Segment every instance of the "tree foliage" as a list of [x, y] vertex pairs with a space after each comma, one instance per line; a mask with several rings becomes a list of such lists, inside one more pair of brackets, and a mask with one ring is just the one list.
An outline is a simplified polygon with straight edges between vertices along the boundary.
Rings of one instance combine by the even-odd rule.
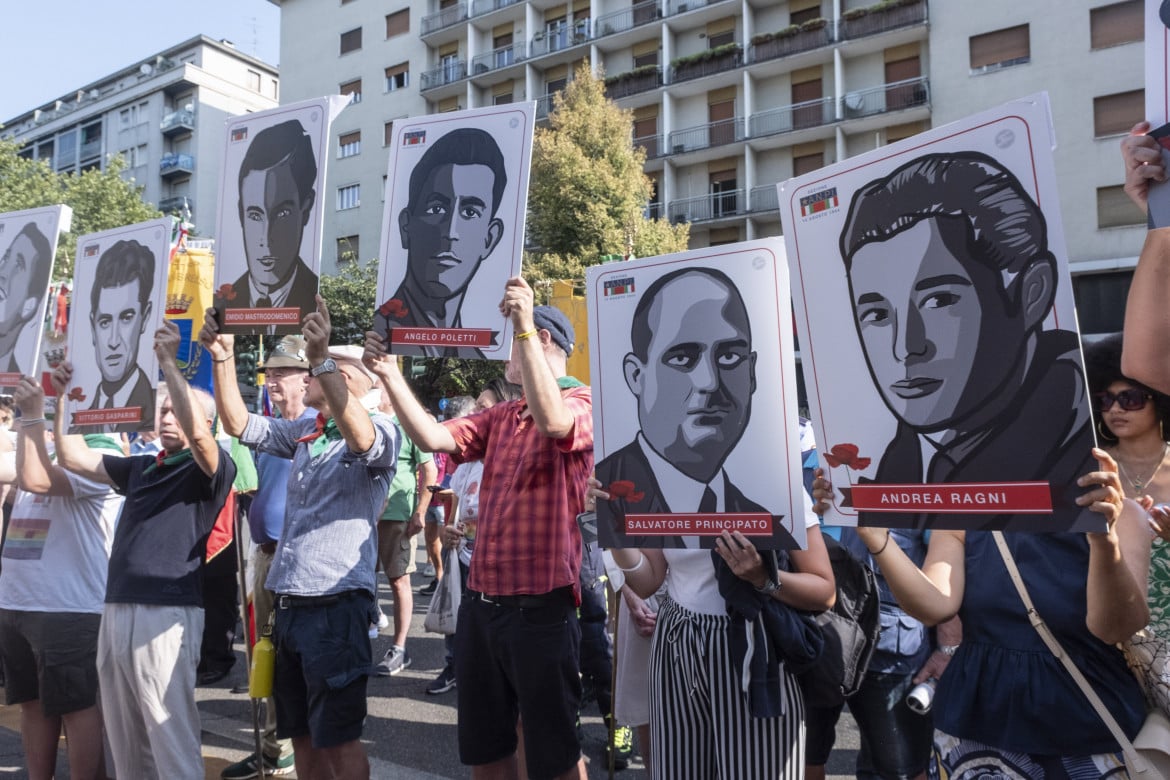
[[652, 256], [687, 249], [689, 225], [670, 225], [662, 220], [648, 220], [643, 213], [652, 192], [652, 181], [644, 174], [645, 151], [632, 143], [632, 112], [620, 108], [605, 96], [603, 81], [594, 76], [587, 64], [581, 63], [565, 90], [554, 97], [554, 108], [549, 117], [550, 128], [539, 128], [535, 134], [529, 192], [528, 238], [539, 248], [525, 257], [526, 274], [531, 281], [583, 278], [585, 268], [599, 262], [602, 255]]
[[58, 247], [53, 277], [58, 280], [71, 278], [78, 236], [161, 217], [160, 212], [141, 199], [142, 188], [122, 177], [127, 165], [120, 156], [111, 157], [103, 170], [93, 169], [80, 174], [56, 173], [44, 160], [29, 160], [18, 156], [19, 147], [13, 140], [0, 140], [0, 213], [63, 204], [69, 205], [73, 211], [71, 232], [62, 235]]

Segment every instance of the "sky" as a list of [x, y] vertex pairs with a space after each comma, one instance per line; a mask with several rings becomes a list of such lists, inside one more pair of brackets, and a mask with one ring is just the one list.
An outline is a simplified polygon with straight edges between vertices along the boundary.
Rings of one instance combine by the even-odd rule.
[[199, 34], [231, 41], [239, 51], [274, 65], [279, 64], [279, 8], [267, 0], [195, 0], [187, 3], [129, 0], [0, 0], [4, 19], [0, 31], [0, 122], [6, 121]]

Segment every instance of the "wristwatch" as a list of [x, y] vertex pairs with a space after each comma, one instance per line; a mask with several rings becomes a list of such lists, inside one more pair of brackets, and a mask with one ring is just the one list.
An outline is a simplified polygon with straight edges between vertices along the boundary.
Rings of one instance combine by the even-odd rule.
[[781, 583], [775, 578], [769, 577], [764, 585], [756, 588], [759, 593], [770, 596], [781, 588]]
[[953, 657], [957, 651], [959, 647], [958, 645], [938, 645], [937, 651], [949, 657]]
[[337, 364], [333, 358], [326, 358], [321, 364], [310, 369], [310, 375], [313, 377], [317, 377], [323, 374], [337, 372], [338, 369]]

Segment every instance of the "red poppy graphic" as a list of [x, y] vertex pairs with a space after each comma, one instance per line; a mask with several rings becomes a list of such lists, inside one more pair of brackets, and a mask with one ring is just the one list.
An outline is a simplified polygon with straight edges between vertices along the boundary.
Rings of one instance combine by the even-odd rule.
[[825, 459], [832, 468], [843, 466], [860, 471], [866, 469], [871, 463], [871, 459], [867, 457], [859, 457], [859, 448], [853, 443], [844, 443], [833, 446], [829, 452], [824, 454]]
[[409, 314], [409, 310], [400, 299], [395, 298], [391, 298], [379, 307], [379, 313], [387, 317], [395, 319], [403, 319]]
[[72, 388], [67, 397], [70, 400], [76, 402], [81, 402], [85, 401], [87, 397], [79, 386]]
[[217, 292], [218, 296], [228, 301], [232, 301], [237, 297], [233, 287], [230, 283], [226, 283], [221, 286]]
[[644, 499], [645, 495], [643, 491], [637, 491], [634, 482], [627, 480], [618, 480], [613, 482], [604, 490], [611, 495], [611, 499], [618, 498], [622, 498], [634, 503], [640, 502]]

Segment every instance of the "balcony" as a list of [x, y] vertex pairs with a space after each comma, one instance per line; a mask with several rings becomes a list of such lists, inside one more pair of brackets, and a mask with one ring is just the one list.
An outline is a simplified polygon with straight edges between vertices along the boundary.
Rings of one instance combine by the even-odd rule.
[[669, 205], [669, 217], [672, 224], [678, 224], [684, 222], [699, 222], [735, 216], [743, 213], [744, 191], [739, 189], [700, 196], [674, 200]]
[[195, 116], [193, 111], [185, 110], [179, 110], [166, 114], [163, 118], [160, 124], [160, 128], [164, 136], [170, 137], [193, 132], [195, 124]]
[[636, 27], [650, 23], [661, 17], [661, 11], [657, 0], [648, 0], [634, 4], [628, 8], [600, 16], [596, 19], [596, 28], [598, 37], [606, 36], [632, 29]]
[[479, 75], [524, 61], [527, 57], [527, 49], [525, 43], [522, 41], [475, 56], [471, 61], [471, 75]]
[[814, 20], [799, 26], [789, 27], [775, 33], [754, 36], [748, 50], [748, 62], [756, 63], [793, 55], [827, 46], [833, 42], [833, 27], [823, 20]]
[[167, 178], [179, 175], [190, 175], [194, 169], [194, 158], [191, 154], [173, 153], [167, 153], [161, 159], [159, 165], [159, 171], [160, 175]]
[[535, 119], [539, 120], [546, 119], [554, 107], [554, 102], [553, 98], [556, 93], [551, 93], [540, 97], [536, 101]]
[[422, 18], [420, 28], [420, 36], [424, 37], [468, 19], [468, 4], [464, 2], [459, 2], [435, 13]]
[[841, 100], [842, 116], [848, 119], [864, 117], [929, 105], [929, 83], [927, 77], [918, 77], [848, 93]]
[[612, 100], [616, 100], [636, 94], [658, 88], [662, 85], [662, 71], [657, 65], [648, 65], [624, 73], [605, 78], [605, 92], [607, 97]]
[[572, 29], [565, 27], [536, 33], [531, 40], [530, 54], [533, 58], [587, 43], [590, 39], [590, 25], [588, 19], [582, 19], [575, 22]]
[[755, 138], [796, 131], [828, 124], [835, 121], [835, 98], [827, 97], [755, 113], [750, 117], [748, 130], [749, 136]]
[[79, 150], [79, 161], [83, 163], [100, 157], [102, 149], [102, 141], [100, 137], [92, 141], [81, 143]]
[[712, 75], [737, 68], [742, 64], [742, 50], [738, 43], [731, 43], [688, 56], [675, 59], [671, 64], [671, 84]]
[[669, 0], [667, 7], [667, 14], [671, 16], [724, 1], [722, 0]]
[[174, 196], [160, 199], [157, 204], [158, 210], [166, 214], [176, 213], [181, 214], [185, 208], [191, 208], [191, 205], [189, 196]]
[[773, 211], [778, 211], [779, 207], [778, 192], [775, 184], [770, 184], [753, 187], [750, 192], [749, 199], [749, 211], [755, 213]]
[[645, 219], [654, 220], [661, 218], [662, 214], [662, 204], [658, 202], [649, 202], [642, 212]]
[[872, 7], [855, 9], [844, 13], [839, 26], [839, 36], [841, 40], [848, 40], [877, 34], [904, 27], [925, 23], [927, 19], [927, 0], [903, 0], [893, 4], [888, 1]]
[[744, 140], [744, 123], [742, 118], [737, 117], [676, 131], [670, 132], [668, 145], [671, 154], [680, 154]]
[[633, 138], [633, 145], [644, 149], [648, 160], [658, 157], [662, 151], [661, 143], [662, 137], [658, 134], [638, 137]]
[[473, 0], [471, 8], [471, 16], [480, 16], [516, 3], [521, 0]]
[[460, 60], [445, 64], [433, 70], [425, 72], [420, 77], [420, 92], [425, 92], [458, 81], [467, 77], [467, 61]]

